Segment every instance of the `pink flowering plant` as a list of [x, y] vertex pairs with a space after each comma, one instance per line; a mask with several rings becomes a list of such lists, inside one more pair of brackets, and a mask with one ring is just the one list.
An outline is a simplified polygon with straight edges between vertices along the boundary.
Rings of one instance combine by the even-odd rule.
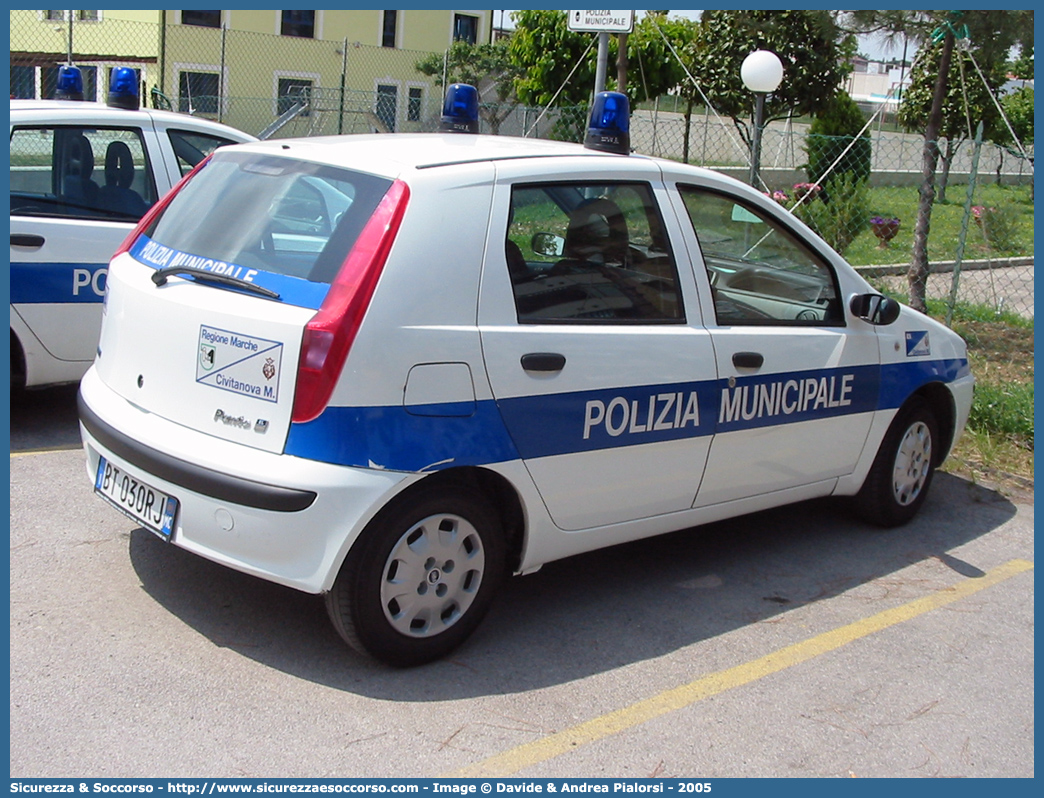
[[866, 229], [868, 216], [867, 182], [849, 173], [843, 173], [831, 180], [828, 193], [820, 183], [800, 182], [793, 185], [790, 194], [782, 189], [764, 193], [791, 212], [816, 232], [833, 248], [842, 254], [860, 232]]
[[977, 205], [972, 207], [972, 215], [975, 222], [981, 231], [987, 245], [992, 249], [1004, 251], [1012, 251], [1016, 246], [1018, 222], [1018, 213], [1009, 202], [998, 207]]

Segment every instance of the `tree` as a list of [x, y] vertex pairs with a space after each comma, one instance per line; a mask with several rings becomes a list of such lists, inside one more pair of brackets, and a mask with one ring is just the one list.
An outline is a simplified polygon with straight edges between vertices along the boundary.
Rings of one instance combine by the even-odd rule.
[[[631, 39], [638, 39], [640, 43], [635, 49], [630, 61], [635, 62], [642, 95], [634, 94], [635, 98], [649, 100], [675, 88], [685, 101], [684, 119], [683, 162], [688, 163], [690, 146], [692, 111], [699, 97], [696, 85], [688, 78], [694, 68], [696, 45], [699, 27], [699, 22], [688, 18], [668, 18], [666, 12], [650, 12], [636, 26], [635, 34]], [[657, 79], [647, 79], [647, 68], [648, 64], [659, 65]]]
[[695, 38], [696, 22], [687, 18], [670, 19], [660, 12], [649, 12], [635, 24], [634, 32], [627, 37], [627, 59], [630, 77], [625, 88], [625, 92], [633, 104], [642, 101], [652, 101], [686, 81], [685, 69], [672, 52], [668, 42], [677, 50]]
[[889, 33], [923, 41], [941, 41], [940, 61], [932, 90], [932, 99], [924, 130], [924, 142], [922, 150], [922, 178], [919, 191], [918, 215], [915, 226], [911, 263], [907, 275], [909, 286], [909, 303], [916, 309], [926, 311], [926, 286], [930, 267], [927, 250], [932, 210], [935, 199], [935, 174], [939, 157], [938, 142], [942, 121], [942, 111], [948, 84], [949, 69], [957, 31], [963, 36], [966, 29], [977, 50], [977, 59], [982, 63], [993, 63], [1004, 58], [1015, 44], [1031, 45], [1033, 40], [1033, 11], [912, 11], [852, 11], [846, 16], [852, 31]]
[[[846, 91], [841, 89], [811, 124], [806, 139], [809, 182], [822, 184], [845, 173], [851, 173], [855, 180], [864, 182], [869, 179], [871, 169], [872, 147], [870, 134], [866, 127], [866, 118], [856, 103]], [[836, 160], [837, 164], [828, 176], [827, 172]]]
[[[587, 107], [592, 95], [597, 67], [597, 51], [591, 45], [596, 34], [569, 32], [565, 11], [520, 11], [512, 14], [517, 26], [510, 45], [511, 58], [521, 74], [516, 80], [516, 91], [521, 101], [533, 105], [547, 105], [554, 101], [558, 107]], [[665, 35], [675, 47], [683, 46], [694, 38], [696, 22], [687, 19], [668, 20], [665, 12], [650, 12], [636, 23], [633, 34], [610, 38], [609, 57], [620, 65], [625, 64], [629, 79], [624, 80], [624, 69], [618, 69], [615, 88], [626, 93], [633, 104], [642, 100], [653, 100], [684, 81], [685, 71], [664, 40]], [[574, 122], [582, 127], [587, 121], [579, 115]], [[611, 76], [607, 74], [606, 87], [614, 88]], [[626, 56], [620, 59], [621, 42]]]
[[1034, 87], [1023, 87], [1001, 98], [1001, 105], [1015, 134], [1023, 145], [1034, 143]]
[[[944, 202], [950, 168], [955, 156], [964, 142], [974, 136], [974, 128], [980, 120], [987, 131], [995, 131], [1000, 119], [991, 95], [997, 92], [1005, 77], [1004, 64], [979, 64], [988, 84], [984, 84], [973, 64], [971, 53], [958, 51], [952, 54], [946, 93], [942, 101], [941, 119], [938, 136], [945, 139], [945, 147], [940, 153], [942, 165], [937, 184], [937, 201]], [[923, 133], [932, 107], [934, 85], [939, 73], [943, 41], [922, 49], [911, 73], [911, 84], [904, 94], [898, 113], [898, 121], [905, 129]]]
[[[498, 135], [501, 123], [518, 107], [513, 94], [517, 68], [509, 57], [507, 46], [503, 40], [490, 44], [471, 44], [463, 40], [456, 40], [445, 53], [434, 53], [416, 63], [415, 68], [423, 74], [434, 77], [436, 85], [443, 86], [446, 80], [450, 83], [466, 83], [476, 86], [480, 94], [480, 116], [488, 124], [491, 134]], [[493, 92], [496, 102], [483, 102], [481, 98]]]
[[765, 121], [803, 115], [813, 116], [824, 109], [838, 90], [847, 70], [843, 63], [849, 53], [855, 53], [854, 37], [842, 34], [830, 12], [802, 10], [778, 11], [708, 11], [703, 12], [694, 49], [693, 75], [716, 110], [732, 119], [743, 140], [750, 146], [752, 138], [752, 121], [755, 98], [744, 86], [740, 77], [740, 68], [745, 57], [754, 50], [765, 49], [775, 52], [784, 64], [784, 76], [780, 87], [767, 98], [765, 104]]
[[[1032, 168], [1033, 154], [1027, 155], [1024, 148], [1027, 145], [1032, 145], [1034, 141], [1034, 91], [1032, 87], [1024, 86], [1001, 98], [1001, 105], [1011, 129], [1002, 122], [997, 133], [992, 137], [993, 141], [1018, 158], [1028, 158]], [[1003, 149], [1002, 157], [998, 163], [996, 179], [1000, 185], [1003, 159]], [[1012, 137], [1012, 131], [1022, 146], [1014, 150], [1010, 147], [1016, 144]], [[1031, 199], [1033, 196], [1033, 189], [1031, 183]]]
[[551, 135], [556, 138], [581, 141], [586, 127], [586, 114], [575, 113], [576, 106], [587, 106], [593, 89], [596, 67], [596, 54], [588, 53], [589, 57], [583, 57], [591, 42], [590, 35], [568, 31], [566, 11], [554, 10], [520, 10], [511, 13], [516, 26], [508, 45], [509, 57], [518, 71], [514, 81], [516, 95], [522, 104], [545, 107], [554, 104], [575, 111], [558, 116]]
[[516, 28], [509, 40], [508, 51], [512, 62], [519, 71], [515, 79], [515, 92], [521, 102], [528, 105], [545, 106], [554, 101], [560, 105], [584, 105], [589, 102], [595, 75], [594, 58], [586, 59], [577, 66], [591, 42], [590, 35], [568, 31], [566, 12], [557, 10], [522, 10], [511, 13]]
[[1010, 71], [1016, 78], [1025, 81], [1034, 79], [1034, 49], [1032, 40], [1022, 46], [1021, 50], [1018, 56], [1010, 66]]

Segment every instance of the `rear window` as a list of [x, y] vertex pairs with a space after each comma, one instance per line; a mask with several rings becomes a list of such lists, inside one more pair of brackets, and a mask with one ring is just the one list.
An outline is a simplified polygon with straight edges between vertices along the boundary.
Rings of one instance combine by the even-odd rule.
[[308, 162], [247, 153], [223, 152], [217, 154], [179, 193], [146, 233], [154, 242], [178, 251], [252, 269], [323, 283], [331, 283], [367, 221], [392, 183], [389, 179]]

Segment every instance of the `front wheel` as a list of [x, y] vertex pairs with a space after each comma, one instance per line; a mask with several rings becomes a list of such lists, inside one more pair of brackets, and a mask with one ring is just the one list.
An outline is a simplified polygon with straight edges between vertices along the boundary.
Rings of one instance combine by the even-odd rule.
[[355, 649], [393, 666], [414, 666], [441, 658], [462, 643], [480, 624], [505, 573], [505, 553], [499, 517], [487, 502], [460, 487], [442, 485], [408, 494], [384, 510], [368, 526], [348, 556], [326, 600], [327, 611], [340, 636]]
[[886, 434], [870, 471], [855, 501], [860, 514], [868, 520], [883, 527], [893, 527], [905, 523], [914, 517], [925, 500], [934, 474], [935, 447], [939, 444], [938, 426], [933, 412], [925, 400], [915, 397], [900, 410]]

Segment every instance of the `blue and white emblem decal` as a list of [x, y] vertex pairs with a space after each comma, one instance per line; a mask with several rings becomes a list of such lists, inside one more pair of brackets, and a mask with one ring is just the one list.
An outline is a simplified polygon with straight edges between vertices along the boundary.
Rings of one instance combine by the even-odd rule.
[[201, 325], [197, 349], [196, 382], [234, 393], [250, 396], [270, 402], [277, 402], [283, 343]]
[[907, 357], [915, 357], [930, 356], [931, 352], [929, 336], [927, 331], [908, 331], [905, 333], [906, 343], [906, 351]]

